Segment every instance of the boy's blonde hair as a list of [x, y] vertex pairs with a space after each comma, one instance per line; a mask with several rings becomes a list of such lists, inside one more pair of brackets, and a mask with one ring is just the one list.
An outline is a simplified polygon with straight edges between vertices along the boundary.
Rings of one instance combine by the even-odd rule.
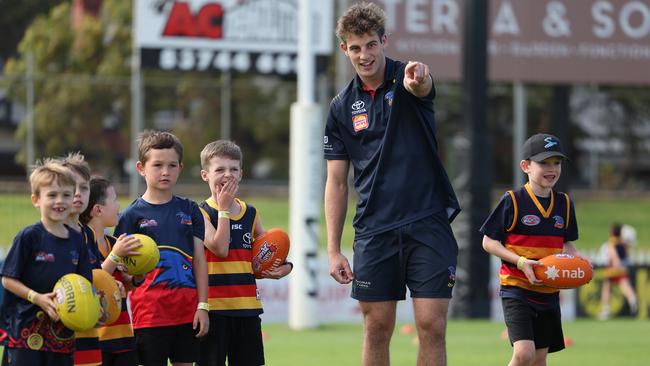
[[31, 192], [34, 196], [39, 196], [42, 188], [51, 185], [56, 182], [61, 186], [67, 186], [76, 187], [75, 179], [70, 169], [66, 167], [58, 160], [48, 158], [42, 161], [38, 161], [34, 167], [29, 179], [30, 182]]
[[89, 164], [85, 160], [85, 156], [80, 152], [73, 152], [62, 158], [61, 161], [62, 165], [66, 167], [83, 177], [85, 181], [89, 181], [91, 177], [91, 170]]
[[346, 40], [350, 35], [362, 36], [368, 34], [377, 34], [381, 40], [385, 33], [386, 16], [383, 10], [377, 5], [373, 3], [365, 2], [355, 4], [348, 8], [344, 14], [337, 20], [336, 34], [342, 43], [347, 43]]
[[202, 169], [207, 169], [210, 161], [213, 157], [220, 157], [239, 161], [241, 168], [243, 161], [243, 154], [241, 148], [233, 142], [228, 140], [216, 140], [206, 145], [200, 153], [201, 165]]
[[165, 131], [145, 130], [138, 138], [138, 160], [144, 165], [148, 158], [149, 151], [153, 149], [167, 149], [172, 148], [177, 152], [179, 163], [182, 163], [183, 153], [183, 148], [181, 142], [174, 134]]

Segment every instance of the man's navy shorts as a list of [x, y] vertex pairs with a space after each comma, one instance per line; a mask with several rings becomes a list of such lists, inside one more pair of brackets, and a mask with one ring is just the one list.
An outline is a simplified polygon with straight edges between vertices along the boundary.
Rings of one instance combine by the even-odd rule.
[[389, 301], [405, 299], [407, 286], [413, 298], [451, 298], [452, 290], [454, 286], [458, 252], [458, 247], [449, 223], [447, 217], [441, 212], [395, 229], [372, 236], [355, 240], [353, 263], [354, 279], [352, 289], [352, 297], [360, 301]]

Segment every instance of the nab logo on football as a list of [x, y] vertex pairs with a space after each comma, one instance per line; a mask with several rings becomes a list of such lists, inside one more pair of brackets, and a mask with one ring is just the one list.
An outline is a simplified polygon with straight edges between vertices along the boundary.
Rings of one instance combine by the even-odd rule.
[[195, 37], [217, 39], [223, 38], [223, 27], [224, 11], [222, 5], [218, 3], [209, 3], [203, 6], [193, 15], [188, 2], [174, 2], [163, 31], [163, 36], [174, 37]]

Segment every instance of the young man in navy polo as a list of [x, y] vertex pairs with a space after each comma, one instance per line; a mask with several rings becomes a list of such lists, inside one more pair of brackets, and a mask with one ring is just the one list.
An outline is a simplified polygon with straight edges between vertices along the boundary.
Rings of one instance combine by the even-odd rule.
[[[338, 21], [337, 34], [341, 42], [340, 47], [355, 68], [356, 76], [332, 101], [324, 136], [324, 151], [327, 162], [327, 179], [325, 193], [325, 208], [328, 238], [328, 252], [330, 273], [335, 280], [343, 284], [352, 282], [352, 297], [358, 300], [364, 317], [363, 365], [389, 365], [389, 346], [395, 323], [396, 302], [404, 299], [407, 286], [413, 298], [415, 318], [420, 344], [417, 364], [443, 365], [446, 361], [445, 342], [446, 315], [455, 277], [458, 248], [449, 223], [460, 209], [452, 187], [438, 156], [433, 105], [435, 92], [428, 66], [419, 62], [404, 63], [387, 58], [384, 53], [387, 42], [385, 13], [374, 3], [362, 3], [351, 6]], [[341, 252], [341, 234], [346, 213], [348, 192], [347, 178], [350, 164], [354, 171], [354, 186], [359, 196], [354, 221], [355, 234], [353, 272], [346, 257]]]

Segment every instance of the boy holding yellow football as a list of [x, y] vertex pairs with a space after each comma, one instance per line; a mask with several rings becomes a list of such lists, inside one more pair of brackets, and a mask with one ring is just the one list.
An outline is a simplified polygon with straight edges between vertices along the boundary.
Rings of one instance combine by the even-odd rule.
[[144, 365], [166, 365], [169, 358], [174, 365], [190, 365], [199, 357], [199, 338], [206, 334], [209, 327], [208, 280], [203, 241], [205, 233], [204, 219], [197, 204], [191, 200], [174, 195], [173, 190], [182, 168], [183, 147], [177, 137], [170, 133], [158, 131], [146, 131], [139, 136], [137, 171], [146, 179], [146, 192], [134, 201], [122, 214], [115, 230], [115, 236], [138, 233], [148, 235], [158, 244], [160, 259], [156, 267], [146, 276], [143, 284], [131, 291], [132, 318], [138, 352], [138, 361]]
[[562, 163], [566, 158], [557, 137], [547, 134], [537, 134], [530, 137], [523, 146], [524, 154], [519, 166], [528, 176], [528, 181], [521, 189], [507, 192], [480, 229], [484, 235], [483, 248], [491, 254], [501, 258], [502, 264], [499, 274], [501, 285], [500, 291], [505, 321], [513, 352], [509, 366], [532, 365], [545, 365], [548, 352], [560, 351], [565, 347], [561, 319], [558, 289], [545, 286], [535, 277], [533, 266], [540, 264], [537, 260], [552, 254], [564, 253], [578, 255], [573, 242], [579, 237], [573, 204], [566, 193], [556, 192], [553, 188], [560, 178]]
[[[209, 186], [212, 195], [200, 205], [206, 215], [205, 254], [208, 263], [209, 277], [210, 330], [201, 342], [200, 360], [197, 364], [201, 366], [224, 365], [227, 357], [229, 365], [256, 366], [265, 364], [263, 347], [260, 315], [263, 311], [252, 266], [252, 239], [265, 233], [259, 215], [254, 207], [237, 198], [238, 185], [242, 177], [242, 151], [235, 143], [225, 140], [219, 140], [207, 144], [201, 152], [201, 177]], [[280, 279], [290, 273], [293, 266], [289, 261], [275, 268], [262, 273], [264, 278]]]
[[[82, 234], [88, 253], [88, 258], [93, 269], [101, 269], [100, 255], [98, 251], [95, 234], [91, 228], [79, 221], [80, 214], [85, 210], [88, 204], [89, 194], [89, 183], [91, 176], [91, 172], [89, 164], [85, 161], [85, 156], [79, 152], [75, 152], [67, 155], [60, 160], [63, 166], [67, 167], [71, 172], [75, 179], [75, 189], [72, 207], [66, 223], [70, 228]], [[102, 366], [102, 360], [97, 328], [93, 328], [85, 331], [78, 331], [75, 335], [74, 365], [93, 366]]]
[[[143, 276], [132, 276], [118, 269], [120, 257], [138, 255], [137, 249], [141, 246], [138, 239], [133, 236], [123, 234], [118, 238], [104, 234], [106, 228], [115, 226], [118, 222], [119, 204], [114, 186], [106, 179], [99, 177], [94, 177], [90, 180], [89, 187], [90, 194], [87, 208], [80, 216], [80, 221], [91, 228], [95, 234], [98, 248], [101, 256], [102, 269], [112, 275], [119, 284], [126, 283], [127, 287], [134, 288], [143, 280]], [[135, 340], [127, 305], [126, 293], [122, 293], [121, 312], [117, 320], [113, 323], [99, 327], [98, 331], [100, 348], [102, 352], [102, 365], [107, 366], [134, 366], [138, 365]], [[123, 292], [124, 287], [120, 286]]]
[[65, 224], [72, 209], [75, 189], [75, 179], [71, 172], [58, 161], [46, 160], [35, 168], [30, 177], [32, 204], [40, 210], [40, 222], [25, 228], [16, 236], [2, 268], [2, 283], [6, 290], [0, 310], [0, 328], [6, 331], [0, 340], [5, 346], [2, 365], [73, 365], [74, 332], [63, 325], [59, 320], [54, 301], [55, 295], [52, 290], [57, 280], [62, 276], [69, 273], [78, 273], [91, 281], [91, 268], [86, 247], [80, 234]]

